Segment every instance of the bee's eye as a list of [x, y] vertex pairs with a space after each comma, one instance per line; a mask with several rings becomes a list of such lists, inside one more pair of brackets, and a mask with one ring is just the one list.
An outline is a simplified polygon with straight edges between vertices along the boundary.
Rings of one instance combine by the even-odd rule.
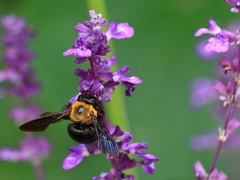
[[79, 115], [80, 114], [84, 112], [84, 109], [81, 105], [78, 110]]

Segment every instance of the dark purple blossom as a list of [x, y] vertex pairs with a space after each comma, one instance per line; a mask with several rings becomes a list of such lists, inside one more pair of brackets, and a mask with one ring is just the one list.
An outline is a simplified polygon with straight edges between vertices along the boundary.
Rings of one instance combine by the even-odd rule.
[[121, 84], [126, 87], [126, 95], [129, 97], [134, 90], [136, 84], [142, 83], [141, 79], [133, 75], [123, 76], [123, 74], [129, 71], [129, 66], [123, 66], [119, 71], [115, 72], [111, 72], [110, 67], [116, 64], [117, 56], [112, 56], [106, 61], [103, 56], [110, 52], [110, 47], [106, 44], [112, 37], [118, 39], [129, 38], [133, 36], [134, 32], [133, 28], [127, 23], [120, 23], [114, 22], [110, 24], [107, 32], [102, 31], [102, 27], [107, 25], [109, 23], [104, 19], [102, 18], [101, 14], [97, 14], [92, 9], [89, 13], [92, 19], [89, 21], [87, 21], [83, 24], [80, 23], [75, 26], [75, 28], [79, 33], [77, 38], [71, 48], [64, 52], [63, 55], [67, 56], [72, 54], [76, 57], [75, 62], [78, 64], [84, 63], [86, 61], [90, 61], [91, 67], [92, 68], [87, 71], [79, 68], [74, 71], [76, 75], [82, 78], [80, 85], [78, 89], [80, 93], [84, 91], [90, 91], [94, 89], [94, 85], [98, 84], [99, 88], [94, 93], [102, 100], [107, 101], [111, 100], [110, 94], [114, 92], [114, 86]]

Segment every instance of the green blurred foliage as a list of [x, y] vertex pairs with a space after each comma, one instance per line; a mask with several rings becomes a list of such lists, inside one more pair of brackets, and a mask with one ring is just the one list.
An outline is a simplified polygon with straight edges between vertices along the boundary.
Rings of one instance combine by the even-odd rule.
[[[198, 76], [214, 76], [213, 68], [218, 62], [206, 62], [197, 57], [195, 47], [198, 40], [193, 35], [196, 30], [201, 27], [208, 27], [207, 22], [209, 18], [214, 18], [221, 27], [227, 26], [228, 22], [238, 17], [230, 12], [230, 7], [224, 1], [194, 0], [156, 0], [146, 1], [133, 0], [129, 1], [125, 0], [120, 1], [110, 0], [105, 2], [109, 22], [116, 20], [120, 22], [128, 22], [135, 30], [134, 38], [121, 40], [113, 40], [115, 52], [118, 56], [118, 67], [129, 65], [131, 73], [143, 79], [144, 83], [137, 86], [131, 97], [124, 97], [125, 104], [134, 141], [145, 141], [149, 143], [149, 149], [146, 151], [159, 157], [159, 162], [155, 164], [156, 168], [154, 175], [147, 175], [138, 166], [138, 179], [169, 180], [183, 180], [194, 179], [192, 167], [196, 160], [201, 160], [207, 170], [209, 169], [214, 155], [214, 151], [195, 152], [189, 147], [189, 140], [193, 135], [217, 130], [221, 123], [213, 121], [209, 107], [193, 112], [188, 103], [191, 82]], [[34, 97], [33, 101], [40, 103], [45, 111], [57, 111], [76, 93], [79, 79], [74, 76], [74, 69], [78, 67], [74, 62], [74, 56], [63, 57], [62, 52], [69, 48], [78, 34], [74, 29], [75, 24], [89, 19], [87, 1], [65, 0], [0, 0], [0, 16], [13, 13], [21, 17], [25, 17], [30, 25], [36, 30], [36, 37], [32, 41], [32, 48], [37, 54], [37, 58], [32, 64], [36, 71], [36, 80], [42, 82], [43, 88], [38, 97]], [[53, 149], [50, 157], [42, 163], [47, 179], [56, 179], [60, 180], [71, 179], [90, 179], [94, 176], [99, 176], [100, 172], [109, 172], [110, 166], [104, 155], [92, 156], [84, 159], [82, 163], [74, 169], [67, 171], [62, 170], [61, 163], [69, 152], [68, 148], [76, 144], [68, 136], [66, 130], [66, 122], [50, 126], [44, 133], [38, 133], [39, 136], [44, 135], [53, 143]], [[11, 146], [17, 148], [18, 140], [24, 136], [8, 116], [8, 109], [18, 103], [14, 98], [3, 98], [0, 103], [1, 120], [0, 133], [0, 147]], [[17, 163], [5, 162], [0, 162], [0, 179], [7, 180], [14, 180], [19, 179], [30, 180], [34, 179], [34, 171], [28, 163], [22, 162]], [[223, 152], [218, 163], [218, 168], [228, 173], [231, 166], [226, 166], [226, 160]], [[116, 118], [121, 114], [121, 110], [115, 114]], [[112, 109], [108, 108], [106, 113]], [[121, 92], [125, 93], [122, 87]], [[87, 68], [87, 65], [81, 66]], [[96, 9], [97, 13], [101, 13]]]

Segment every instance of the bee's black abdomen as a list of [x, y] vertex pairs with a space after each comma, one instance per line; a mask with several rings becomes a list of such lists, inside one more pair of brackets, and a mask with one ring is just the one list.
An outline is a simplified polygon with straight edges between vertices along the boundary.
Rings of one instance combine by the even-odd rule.
[[68, 133], [71, 138], [76, 142], [85, 144], [89, 144], [94, 142], [98, 139], [97, 138], [95, 131], [88, 126], [81, 125], [80, 123], [73, 123], [68, 125]]

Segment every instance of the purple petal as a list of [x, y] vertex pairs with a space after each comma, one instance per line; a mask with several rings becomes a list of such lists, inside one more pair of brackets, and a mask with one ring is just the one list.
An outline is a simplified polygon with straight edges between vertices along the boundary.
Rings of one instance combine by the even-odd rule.
[[220, 81], [216, 81], [214, 85], [214, 89], [217, 91], [221, 94], [226, 94], [226, 88]]
[[155, 169], [155, 165], [156, 164], [152, 163], [147, 165], [142, 165], [143, 170], [148, 174], [153, 174]]
[[77, 49], [79, 50], [75, 51], [74, 55], [76, 56], [83, 57], [90, 57], [92, 55], [91, 50], [87, 49], [82, 49], [84, 50]]
[[79, 164], [83, 159], [83, 156], [77, 156], [76, 153], [72, 153], [70, 154], [65, 158], [63, 162], [62, 167], [64, 170], [68, 170], [73, 168]]
[[134, 33], [134, 29], [130, 26], [129, 25], [128, 23], [120, 23], [119, 25], [117, 21], [113, 22], [109, 25], [109, 26], [108, 30], [106, 34], [108, 42], [111, 38], [119, 39], [126, 38], [130, 38], [132, 37]]
[[227, 180], [228, 178], [225, 173], [221, 172], [220, 172], [215, 168], [211, 173], [209, 176], [208, 180]]
[[79, 92], [78, 94], [70, 99], [68, 104], [71, 106], [72, 106], [72, 104], [76, 102], [78, 97], [80, 94]]
[[120, 81], [126, 82], [134, 84], [139, 84], [143, 82], [140, 78], [137, 77], [132, 75], [133, 76], [122, 76], [120, 79]]
[[225, 69], [226, 68], [231, 67], [231, 63], [226, 57], [222, 57], [221, 62], [220, 60], [219, 65]]
[[95, 14], [97, 13], [93, 10], [91, 10], [90, 9], [89, 14], [92, 18], [91, 21], [92, 22], [95, 24], [99, 24], [100, 26], [104, 26], [108, 24], [107, 20], [103, 18], [100, 18], [103, 16], [100, 14]]
[[71, 49], [66, 50], [68, 51], [63, 52], [63, 55], [66, 56], [71, 55], [76, 51], [74, 50], [70, 48]]
[[4, 148], [0, 150], [0, 160], [3, 161], [20, 161], [22, 159], [21, 156], [20, 151], [16, 150], [12, 148]]
[[212, 80], [202, 77], [193, 81], [191, 89], [192, 92], [190, 96], [190, 100], [189, 100], [191, 105], [195, 108], [199, 108], [201, 107], [212, 100], [216, 99], [217, 97], [217, 93], [213, 88], [214, 82], [213, 84]]
[[132, 135], [128, 132], [124, 132], [124, 136], [123, 134], [124, 137], [122, 142], [123, 142], [122, 146], [123, 144], [123, 147], [127, 147], [132, 139]]
[[41, 111], [41, 107], [38, 105], [33, 105], [23, 108], [12, 108], [10, 111], [10, 115], [13, 119], [22, 123], [24, 123], [36, 118], [37, 117], [40, 115]]
[[234, 118], [230, 120], [228, 124], [226, 134], [227, 132], [227, 136], [231, 133], [235, 131], [236, 129], [240, 127], [240, 123], [234, 116]]
[[121, 171], [122, 170], [130, 169], [136, 166], [136, 161], [134, 159], [130, 159], [127, 154], [121, 153], [120, 153], [118, 157], [119, 164], [117, 164], [121, 167]]
[[78, 23], [75, 27], [76, 30], [80, 32], [88, 32], [89, 30], [89, 28], [84, 25], [80, 23]]
[[193, 169], [193, 170], [195, 173], [196, 178], [200, 180], [205, 180], [207, 177], [208, 176], [205, 170], [200, 161], [198, 161], [194, 164]]
[[221, 32], [221, 29], [214, 20], [210, 19], [208, 22], [208, 23], [210, 27], [209, 29], [203, 28], [201, 28], [198, 30], [197, 31], [194, 35], [197, 36], [201, 36], [203, 34], [209, 34], [216, 35], [216, 34]]
[[123, 131], [121, 130], [119, 126], [112, 126], [109, 121], [105, 121], [105, 124], [106, 128], [113, 137], [119, 137], [123, 135]]
[[129, 67], [127, 66], [123, 66], [120, 70], [112, 74], [114, 74], [113, 78], [112, 76], [113, 81], [119, 81], [119, 79], [124, 73], [129, 71]]
[[[122, 146], [121, 149], [125, 151], [130, 151], [131, 154], [135, 154], [137, 151], [139, 154], [138, 150], [139, 152], [139, 149], [148, 149], [148, 144], [144, 142], [142, 143], [137, 142], [135, 143], [130, 144], [127, 146]], [[143, 153], [145, 152], [140, 152]], [[142, 155], [141, 153], [140, 155]]]
[[75, 63], [80, 64], [81, 64], [87, 61], [87, 58], [85, 57], [78, 57], [75, 59]]
[[238, 2], [239, 4], [240, 1], [238, 0], [226, 0], [224, 1], [230, 5], [235, 6], [236, 6]]
[[210, 42], [204, 47], [206, 48], [204, 48], [206, 52], [215, 52], [219, 53], [226, 52], [228, 50], [229, 46], [229, 42], [223, 42], [220, 40], [216, 38], [209, 38], [208, 42]]
[[70, 154], [65, 158], [63, 162], [62, 167], [64, 170], [68, 170], [73, 168], [79, 164], [83, 159], [84, 156], [88, 156], [90, 155], [87, 150], [86, 146], [83, 144], [78, 145], [80, 146], [72, 147], [70, 149]]
[[130, 180], [134, 180], [135, 178], [135, 176], [131, 175], [125, 175], [125, 179]]
[[75, 75], [80, 77], [84, 79], [87, 77], [87, 72], [85, 70], [78, 68], [75, 70]]
[[213, 133], [209, 133], [209, 134], [198, 135], [194, 137], [192, 137], [190, 142], [191, 146], [194, 150], [200, 151], [204, 150], [215, 149], [217, 147], [218, 141], [218, 135]]

